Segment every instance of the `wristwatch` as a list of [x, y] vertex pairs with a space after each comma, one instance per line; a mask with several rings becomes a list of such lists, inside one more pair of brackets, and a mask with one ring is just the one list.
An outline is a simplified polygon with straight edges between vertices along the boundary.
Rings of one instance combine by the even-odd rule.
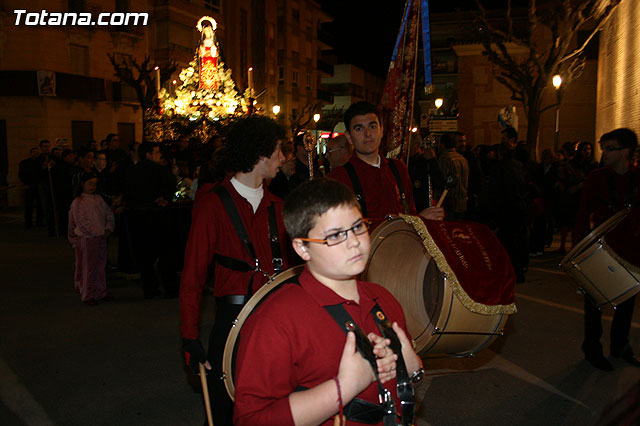
[[421, 381], [423, 379], [425, 372], [424, 368], [419, 368], [419, 369], [412, 373], [411, 377], [410, 379], [412, 383], [417, 383]]

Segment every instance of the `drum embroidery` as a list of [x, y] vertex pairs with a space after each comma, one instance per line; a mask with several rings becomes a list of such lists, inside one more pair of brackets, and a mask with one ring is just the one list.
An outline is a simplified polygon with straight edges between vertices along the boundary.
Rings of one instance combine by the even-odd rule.
[[[488, 305], [474, 301], [466, 292], [462, 287], [458, 279], [440, 250], [429, 233], [425, 225], [420, 218], [414, 216], [399, 214], [402, 219], [413, 227], [422, 240], [425, 247], [430, 256], [434, 259], [440, 271], [444, 273], [450, 281], [454, 293], [464, 306], [472, 312], [487, 315], [510, 314], [515, 314], [517, 310], [515, 303], [508, 304]], [[486, 256], [482, 254], [483, 260], [487, 261]]]

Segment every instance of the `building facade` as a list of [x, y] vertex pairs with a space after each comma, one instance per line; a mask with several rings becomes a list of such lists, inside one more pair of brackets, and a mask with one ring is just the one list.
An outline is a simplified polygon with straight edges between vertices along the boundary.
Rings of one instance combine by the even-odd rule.
[[[21, 203], [21, 187], [17, 176], [19, 163], [42, 138], [69, 148], [78, 148], [93, 139], [99, 141], [110, 133], [118, 133], [124, 149], [133, 140], [142, 140], [142, 112], [134, 90], [119, 82], [107, 54], [114, 54], [118, 60], [142, 62], [146, 56], [161, 66], [171, 60], [178, 61], [178, 70], [165, 85], [166, 89], [193, 58], [200, 34], [195, 26], [200, 16], [212, 16], [217, 22], [216, 36], [220, 46], [220, 57], [230, 69], [239, 93], [248, 87], [248, 68], [252, 67], [257, 106], [271, 115], [272, 106], [279, 103], [284, 125], [288, 116], [306, 104], [318, 102], [317, 93], [321, 74], [317, 69], [318, 53], [324, 46], [317, 40], [320, 23], [329, 19], [314, 0], [38, 0], [26, 4], [18, 0], [5, 0], [0, 3], [0, 188], [5, 188], [2, 204], [17, 205]], [[51, 17], [33, 18], [43, 10], [48, 12], [87, 14], [94, 20], [108, 12], [107, 19], [134, 14], [148, 14], [148, 21], [109, 21], [108, 25], [72, 25], [70, 19], [62, 24], [46, 25]], [[18, 23], [16, 10], [24, 10]]]

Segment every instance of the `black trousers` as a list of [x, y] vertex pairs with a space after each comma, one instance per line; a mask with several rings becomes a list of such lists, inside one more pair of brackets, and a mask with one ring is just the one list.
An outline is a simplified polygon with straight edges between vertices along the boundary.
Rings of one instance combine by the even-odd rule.
[[24, 195], [25, 199], [25, 208], [24, 213], [25, 227], [29, 228], [32, 227], [33, 221], [33, 211], [35, 206], [36, 214], [36, 225], [40, 227], [43, 223], [43, 213], [42, 204], [38, 192], [37, 187], [30, 187], [25, 189]]
[[222, 379], [222, 364], [225, 344], [233, 323], [242, 309], [243, 305], [234, 305], [223, 302], [219, 299], [216, 299], [216, 316], [214, 325], [210, 335], [208, 351], [208, 359], [212, 367], [212, 370], [207, 377], [210, 393], [210, 398], [212, 410], [213, 423], [217, 426], [233, 426], [233, 402], [228, 395]]
[[[635, 295], [633, 297], [618, 305], [615, 310], [611, 327], [610, 349], [611, 353], [619, 354], [630, 343], [628, 339], [635, 301]], [[587, 298], [585, 298], [585, 315], [584, 319], [585, 333], [585, 338], [582, 349], [586, 355], [597, 355], [602, 353], [602, 345], [600, 341], [603, 331], [601, 318], [603, 313]]]
[[159, 283], [155, 269], [155, 263], [158, 259], [158, 268], [166, 296], [178, 296], [178, 284], [176, 272], [176, 262], [171, 242], [168, 209], [151, 209], [149, 210], [135, 210], [130, 213], [130, 228], [135, 255], [140, 267], [143, 284], [143, 290], [145, 297], [152, 297], [159, 293]]

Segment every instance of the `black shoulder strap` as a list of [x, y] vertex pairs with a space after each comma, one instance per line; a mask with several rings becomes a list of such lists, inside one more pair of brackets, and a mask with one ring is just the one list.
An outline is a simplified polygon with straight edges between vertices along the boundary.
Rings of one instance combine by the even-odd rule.
[[411, 381], [409, 377], [404, 358], [402, 354], [402, 347], [398, 337], [391, 324], [380, 306], [376, 303], [371, 312], [376, 323], [381, 333], [382, 337], [389, 339], [391, 343], [390, 347], [398, 357], [396, 365], [397, 393], [402, 403], [401, 405], [402, 425], [413, 425], [415, 401], [415, 393]]
[[228, 215], [242, 243], [250, 257], [256, 261], [256, 267], [258, 261], [252, 244], [243, 223], [239, 212], [231, 196], [226, 188], [222, 185], [218, 183], [212, 190], [219, 196]]
[[[338, 325], [346, 334], [350, 331], [354, 332], [356, 339], [356, 347], [361, 356], [370, 364], [377, 382], [379, 395], [381, 401], [385, 412], [383, 418], [385, 426], [396, 425], [396, 407], [390, 393], [381, 383], [378, 375], [376, 358], [373, 352], [373, 346], [364, 332], [355, 322], [341, 303], [336, 305], [324, 306], [324, 308], [331, 316]], [[350, 402], [345, 409], [351, 411]], [[411, 410], [413, 413], [413, 406]]]
[[389, 167], [391, 170], [396, 180], [397, 186], [401, 195], [404, 200], [405, 197], [405, 193], [403, 187], [403, 186], [399, 172], [395, 163], [392, 159], [389, 159], [388, 162]]
[[355, 170], [354, 166], [348, 161], [344, 166], [347, 172], [352, 183], [353, 189], [357, 199], [360, 204], [361, 208], [362, 214], [365, 218], [367, 215], [367, 209], [363, 191], [358, 177]]
[[399, 172], [394, 160], [389, 158], [388, 163], [389, 167], [396, 180], [398, 194], [405, 214], [409, 214], [410, 212], [406, 199], [405, 193]]
[[373, 346], [364, 332], [355, 322], [341, 303], [336, 305], [324, 306], [324, 308], [331, 316], [341, 329], [346, 333], [353, 331], [356, 336], [356, 348], [363, 358], [369, 362], [376, 378], [378, 378], [376, 358], [373, 352]]
[[274, 269], [274, 273], [279, 273], [282, 269], [283, 263], [279, 238], [277, 221], [276, 214], [275, 203], [273, 202], [268, 206], [269, 222], [269, 234], [271, 246], [273, 267]]

